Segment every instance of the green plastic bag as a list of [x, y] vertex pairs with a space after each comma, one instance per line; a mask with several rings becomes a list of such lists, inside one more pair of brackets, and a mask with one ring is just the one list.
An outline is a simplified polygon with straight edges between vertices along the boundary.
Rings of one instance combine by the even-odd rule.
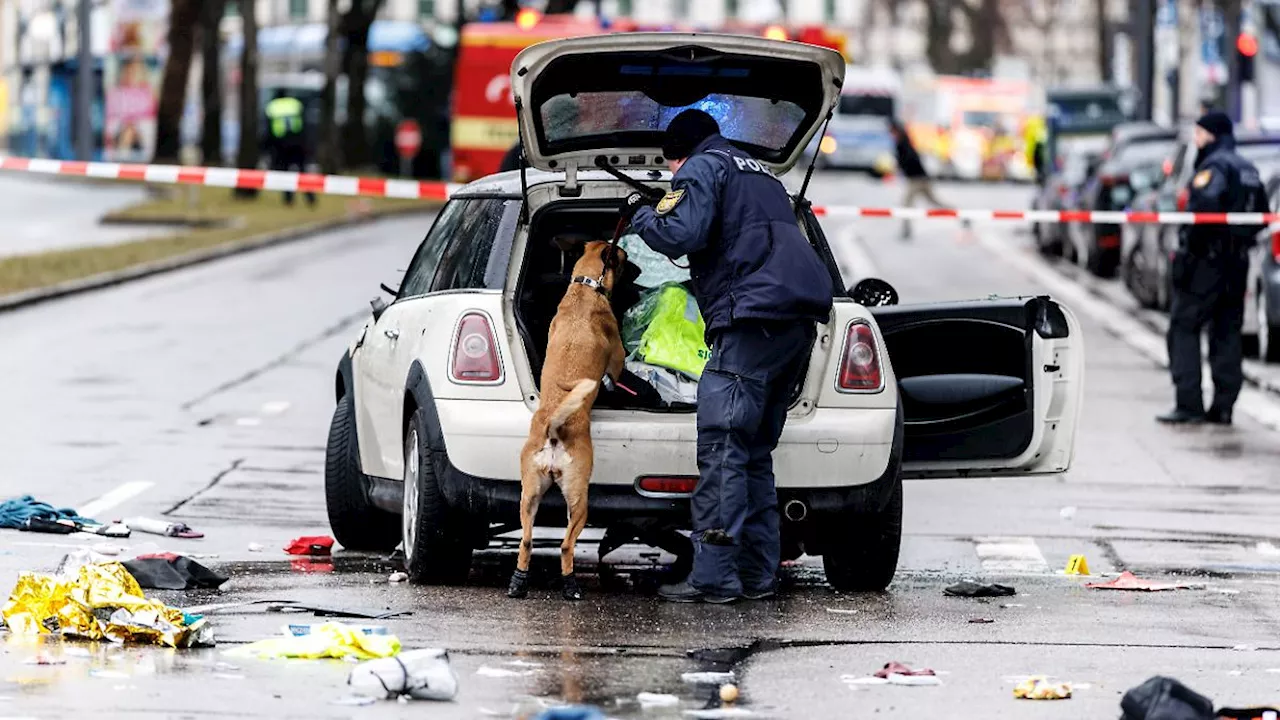
[[704, 340], [705, 326], [696, 302], [684, 287], [678, 283], [665, 283], [643, 293], [640, 300], [624, 314], [622, 332], [624, 346], [632, 357], [650, 364], [673, 369], [699, 379], [711, 353]]

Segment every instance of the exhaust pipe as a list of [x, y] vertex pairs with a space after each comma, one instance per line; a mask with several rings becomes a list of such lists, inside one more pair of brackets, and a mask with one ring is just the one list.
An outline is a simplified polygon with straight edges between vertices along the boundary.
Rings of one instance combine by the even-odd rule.
[[784, 505], [783, 514], [786, 519], [793, 522], [799, 522], [803, 520], [807, 517], [808, 509], [806, 504], [799, 500], [791, 500]]

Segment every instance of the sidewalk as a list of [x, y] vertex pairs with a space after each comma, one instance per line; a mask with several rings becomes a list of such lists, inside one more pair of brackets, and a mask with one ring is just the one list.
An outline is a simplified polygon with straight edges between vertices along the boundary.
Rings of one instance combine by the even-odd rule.
[[77, 182], [22, 174], [0, 174], [0, 216], [5, 219], [4, 231], [0, 239], [0, 257], [29, 254], [78, 247], [107, 245], [172, 234], [172, 228], [158, 227], [104, 226], [97, 222], [104, 214], [144, 200], [147, 196], [144, 187], [137, 185]]

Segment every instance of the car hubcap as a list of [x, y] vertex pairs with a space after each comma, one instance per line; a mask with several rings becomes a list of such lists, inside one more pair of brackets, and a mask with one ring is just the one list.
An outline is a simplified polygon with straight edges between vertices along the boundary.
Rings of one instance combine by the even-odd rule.
[[411, 559], [414, 548], [417, 528], [420, 459], [418, 449], [418, 439], [416, 430], [411, 430], [406, 442], [403, 500], [402, 529], [403, 550], [407, 560]]

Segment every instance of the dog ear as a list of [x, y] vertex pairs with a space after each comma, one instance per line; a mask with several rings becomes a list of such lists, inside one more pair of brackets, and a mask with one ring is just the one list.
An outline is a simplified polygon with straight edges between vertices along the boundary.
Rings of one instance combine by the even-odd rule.
[[641, 268], [637, 265], [629, 260], [625, 260], [619, 275], [621, 282], [629, 284], [635, 283], [642, 273]]

